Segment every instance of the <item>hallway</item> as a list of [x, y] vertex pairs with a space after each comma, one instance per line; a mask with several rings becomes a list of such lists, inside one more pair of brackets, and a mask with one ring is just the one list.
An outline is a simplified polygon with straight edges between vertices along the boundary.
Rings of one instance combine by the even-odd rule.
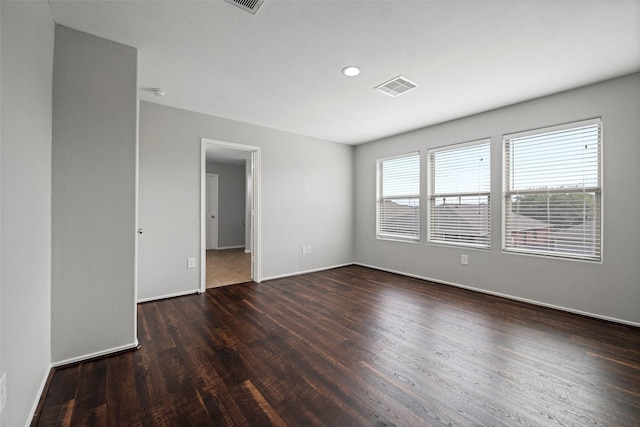
[[251, 253], [244, 253], [244, 248], [236, 248], [238, 249], [215, 250], [206, 250], [206, 289], [228, 285], [247, 282], [251, 281]]

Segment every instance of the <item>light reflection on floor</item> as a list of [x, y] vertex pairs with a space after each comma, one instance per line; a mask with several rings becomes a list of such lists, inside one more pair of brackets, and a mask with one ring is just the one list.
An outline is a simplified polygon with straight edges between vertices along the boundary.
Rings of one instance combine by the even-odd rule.
[[[372, 353], [380, 355], [376, 360], [376, 369], [365, 363], [358, 371], [370, 381], [387, 380], [387, 387], [395, 386], [407, 390], [416, 390], [416, 398], [420, 397], [417, 390], [428, 390], [435, 396], [456, 390], [461, 402], [482, 402], [488, 414], [492, 412], [492, 402], [512, 401], [515, 406], [521, 405], [521, 414], [529, 414], [549, 419], [551, 423], [570, 425], [577, 419], [587, 425], [593, 422], [588, 413], [577, 410], [571, 403], [576, 396], [605, 411], [610, 405], [606, 397], [615, 392], [601, 373], [612, 368], [602, 369], [604, 364], [613, 362], [584, 353], [584, 348], [575, 345], [567, 334], [543, 332], [536, 322], [529, 324], [526, 319], [506, 319], [498, 312], [487, 313], [480, 307], [469, 306], [459, 307], [446, 302], [422, 304], [421, 298], [405, 288], [387, 286], [381, 292], [383, 296], [371, 317], [370, 330]], [[413, 367], [412, 375], [402, 368], [407, 366]], [[437, 397], [433, 402], [432, 410], [437, 410]], [[416, 377], [415, 368], [423, 374]], [[585, 362], [589, 371], [583, 372]], [[566, 409], [559, 412], [558, 405]]]

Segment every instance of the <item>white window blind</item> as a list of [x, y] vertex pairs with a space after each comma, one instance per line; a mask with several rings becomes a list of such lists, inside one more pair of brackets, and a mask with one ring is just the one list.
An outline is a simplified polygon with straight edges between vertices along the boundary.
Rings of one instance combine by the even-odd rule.
[[384, 159], [377, 160], [377, 237], [404, 240], [418, 241], [420, 236], [420, 208], [419, 204], [420, 192], [420, 153], [411, 153], [406, 155]]
[[505, 251], [590, 260], [601, 260], [601, 122], [599, 118], [562, 126], [504, 136], [504, 234], [503, 239]]
[[485, 139], [469, 143], [429, 150], [429, 223], [428, 242], [450, 244], [488, 248], [490, 244], [490, 139]]

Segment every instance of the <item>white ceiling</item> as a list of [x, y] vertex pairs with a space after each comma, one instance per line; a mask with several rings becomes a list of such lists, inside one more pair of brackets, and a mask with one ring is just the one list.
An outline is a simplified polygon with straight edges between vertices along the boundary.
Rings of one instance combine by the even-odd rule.
[[[55, 22], [139, 49], [139, 96], [143, 100], [337, 142], [357, 144], [634, 72], [640, 71], [640, 1], [514, 1], [266, 0], [255, 16], [221, 0], [179, 1], [84, 1], [49, 0]], [[396, 99], [373, 90], [375, 86], [401, 74], [420, 86]], [[359, 65], [363, 73], [350, 79], [339, 73], [345, 65]], [[154, 96], [149, 89], [160, 86], [168, 94], [162, 98]]]

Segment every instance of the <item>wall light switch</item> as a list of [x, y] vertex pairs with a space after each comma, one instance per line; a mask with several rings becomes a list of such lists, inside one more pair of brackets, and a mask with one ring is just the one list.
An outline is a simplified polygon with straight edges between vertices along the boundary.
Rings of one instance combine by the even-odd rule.
[[464, 265], [468, 265], [468, 255], [463, 254], [462, 256], [461, 254], [461, 264]]
[[196, 259], [193, 257], [189, 258], [188, 257], [187, 263], [187, 267], [190, 268], [195, 268], [196, 264]]
[[302, 249], [302, 254], [305, 255], [307, 254], [307, 246], [304, 246], [303, 244]]
[[308, 245], [307, 248], [307, 254], [311, 254], [312, 247], [310, 246], [312, 245]]

